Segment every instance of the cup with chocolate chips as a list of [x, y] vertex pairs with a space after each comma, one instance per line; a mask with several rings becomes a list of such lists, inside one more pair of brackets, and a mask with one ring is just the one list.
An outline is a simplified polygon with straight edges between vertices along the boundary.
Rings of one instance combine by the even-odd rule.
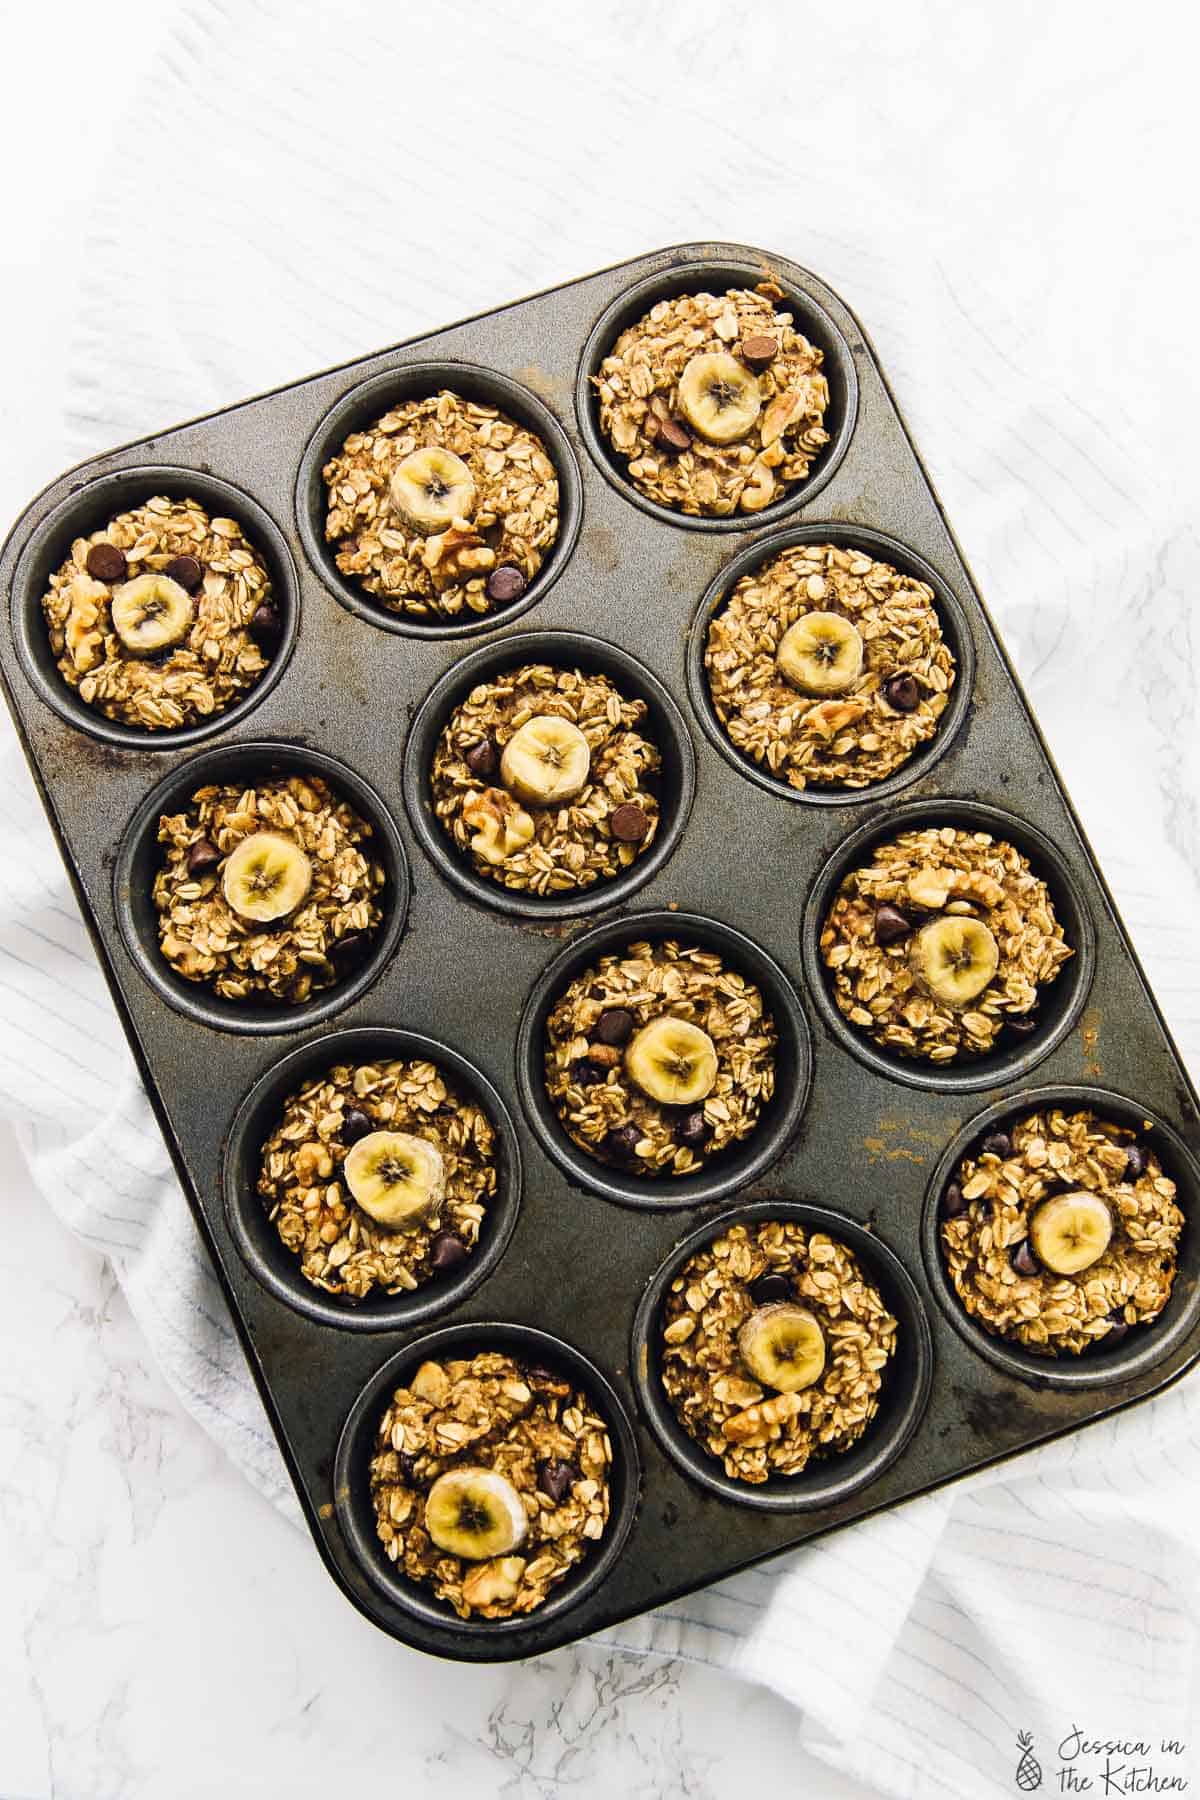
[[806, 336], [792, 303], [772, 276], [719, 291], [677, 292], [658, 298], [601, 347], [598, 366], [591, 376], [600, 434], [636, 490], [654, 504], [685, 515], [709, 519], [758, 514], [803, 482], [831, 439], [825, 422], [831, 399], [823, 349]]
[[166, 999], [194, 1017], [238, 1031], [275, 1031], [321, 1017], [366, 985], [399, 938], [407, 906], [408, 876], [404, 849], [379, 796], [353, 771], [320, 753], [285, 745], [257, 744], [211, 751], [174, 770], [143, 802], [126, 829], [117, 857], [114, 890], [120, 928], [139, 968]]
[[684, 1204], [728, 1190], [779, 1153], [799, 1118], [808, 1092], [808, 1037], [790, 983], [758, 947], [714, 921], [671, 913], [646, 915], [644, 921], [616, 921], [578, 941], [543, 974], [522, 1016], [517, 1062], [532, 1123], [555, 1158], [599, 1191], [640, 1204]]
[[471, 364], [429, 362], [377, 375], [342, 397], [320, 423], [302, 459], [297, 499], [301, 533], [314, 560], [347, 607], [374, 622], [411, 635], [464, 632], [509, 619], [540, 595], [570, 549], [579, 523], [578, 477], [571, 449], [554, 416], [516, 382]]
[[[210, 476], [149, 468], [123, 471], [78, 492], [43, 522], [22, 566], [22, 585], [36, 605], [40, 629], [24, 615], [21, 649], [51, 704], [96, 735], [127, 744], [187, 741], [206, 734], [268, 692], [281, 672], [293, 640], [297, 601], [290, 556], [274, 525], [254, 502]], [[69, 553], [62, 557], [64, 536], [71, 533]]]
[[650, 1422], [671, 1454], [696, 1478], [726, 1497], [772, 1509], [826, 1505], [873, 1478], [900, 1452], [920, 1417], [928, 1396], [931, 1361], [928, 1325], [914, 1285], [886, 1246], [856, 1223], [812, 1206], [766, 1200], [698, 1228], [674, 1250], [652, 1279], [635, 1318], [631, 1363]]
[[1196, 1311], [1187, 1216], [1197, 1199], [1197, 1170], [1185, 1147], [1161, 1121], [1124, 1097], [1097, 1089], [1049, 1089], [1020, 1106], [1002, 1102], [957, 1135], [932, 1178], [923, 1230], [925, 1255], [946, 1313], [977, 1350], [1009, 1370], [1054, 1385], [1094, 1385], [1134, 1372], [1165, 1352]]
[[689, 684], [703, 726], [729, 762], [769, 791], [818, 804], [895, 791], [944, 752], [966, 713], [974, 667], [974, 650], [958, 603], [935, 572], [897, 542], [865, 529], [801, 526], [742, 552], [710, 585], [693, 620], [688, 657]]
[[548, 632], [523, 635], [479, 651], [454, 666], [432, 690], [415, 720], [405, 751], [404, 791], [414, 826], [442, 871], [474, 897], [513, 912], [566, 916], [632, 891], [658, 870], [675, 845], [686, 821], [694, 786], [694, 754], [683, 720], [663, 685], [631, 656], [584, 634]]
[[805, 961], [816, 1001], [844, 1040], [874, 1066], [921, 1085], [985, 1086], [1002, 1071], [1022, 1069], [1059, 1042], [1083, 1005], [1094, 966], [1094, 926], [1056, 847], [1015, 817], [971, 802], [911, 803], [856, 833], [828, 863], [810, 896], [802, 933]]
[[227, 1216], [239, 1249], [261, 1281], [307, 1316], [357, 1329], [389, 1328], [429, 1317], [462, 1299], [495, 1267], [513, 1230], [520, 1198], [521, 1163], [511, 1119], [495, 1088], [475, 1066], [449, 1047], [398, 1028], [380, 1026], [337, 1032], [292, 1052], [262, 1076], [240, 1107], [225, 1156], [223, 1179]]
[[625, 1409], [601, 1373], [571, 1347], [540, 1331], [512, 1325], [452, 1326], [412, 1346], [378, 1372], [357, 1401], [339, 1443], [335, 1471], [349, 1542], [362, 1566], [396, 1603], [439, 1626], [515, 1634], [530, 1615], [543, 1619], [576, 1604], [604, 1578], [619, 1555], [637, 1506], [638, 1453]]

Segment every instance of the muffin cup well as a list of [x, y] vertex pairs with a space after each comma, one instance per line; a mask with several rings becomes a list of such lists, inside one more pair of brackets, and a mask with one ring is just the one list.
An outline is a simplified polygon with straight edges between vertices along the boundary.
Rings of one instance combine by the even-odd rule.
[[[765, 1200], [710, 1218], [680, 1241], [653, 1275], [640, 1300], [631, 1332], [631, 1368], [640, 1406], [665, 1452], [696, 1482], [726, 1500], [770, 1512], [804, 1511], [835, 1505], [878, 1478], [906, 1447], [922, 1418], [930, 1393], [933, 1363], [930, 1327], [918, 1289], [897, 1256], [876, 1234], [842, 1214], [811, 1204]], [[685, 1431], [662, 1384], [661, 1310], [671, 1284], [688, 1260], [734, 1225], [774, 1220], [795, 1222], [808, 1231], [823, 1231], [852, 1251], [898, 1321], [897, 1348], [885, 1372], [879, 1410], [860, 1439], [840, 1455], [812, 1460], [797, 1476], [773, 1476], [760, 1485], [728, 1477], [720, 1461], [710, 1455]]]
[[[708, 587], [692, 620], [686, 654], [688, 688], [692, 706], [708, 739], [739, 774], [777, 798], [820, 807], [847, 806], [890, 798], [923, 776], [945, 754], [963, 726], [972, 703], [975, 669], [975, 647], [963, 608], [940, 575], [916, 553], [882, 532], [833, 521], [791, 527], [745, 547], [723, 568]], [[711, 695], [704, 662], [708, 628], [740, 579], [762, 568], [783, 551], [796, 545], [828, 543], [850, 550], [861, 551], [932, 587], [944, 638], [954, 657], [957, 672], [947, 705], [933, 737], [917, 748], [904, 765], [882, 780], [860, 788], [813, 784], [797, 790], [737, 749], [720, 722]]]
[[[510, 1115], [497, 1089], [476, 1066], [450, 1047], [425, 1036], [392, 1027], [372, 1026], [339, 1031], [313, 1039], [288, 1053], [260, 1076], [239, 1107], [223, 1147], [221, 1179], [227, 1225], [242, 1257], [258, 1280], [282, 1301], [312, 1320], [355, 1331], [405, 1329], [453, 1308], [477, 1288], [500, 1261], [512, 1234], [521, 1202], [522, 1172], [519, 1145]], [[301, 1085], [338, 1064], [411, 1059], [429, 1060], [450, 1077], [459, 1091], [482, 1109], [495, 1129], [497, 1144], [497, 1192], [487, 1208], [476, 1247], [457, 1273], [431, 1280], [414, 1291], [394, 1295], [375, 1292], [360, 1301], [328, 1295], [304, 1279], [298, 1257], [283, 1244], [257, 1187], [263, 1145], [278, 1122], [285, 1102]]]
[[[641, 1467], [632, 1421], [612, 1385], [592, 1362], [563, 1340], [525, 1325], [496, 1322], [449, 1326], [413, 1342], [376, 1372], [355, 1401], [341, 1434], [334, 1462], [332, 1488], [337, 1519], [354, 1558], [375, 1587], [400, 1608], [447, 1638], [447, 1654], [466, 1660], [492, 1658], [496, 1653], [484, 1647], [495, 1638], [515, 1639], [506, 1655], [517, 1657], [540, 1648], [540, 1626], [570, 1609], [598, 1587], [614, 1569], [632, 1526], [640, 1497]], [[610, 1472], [611, 1511], [608, 1526], [594, 1553], [577, 1566], [533, 1613], [509, 1619], [464, 1621], [422, 1585], [409, 1579], [389, 1561], [376, 1534], [369, 1474], [376, 1429], [393, 1391], [426, 1360], [492, 1349], [548, 1367], [586, 1393], [606, 1422], [614, 1455]]]
[[[648, 669], [625, 651], [598, 638], [576, 632], [556, 631], [516, 635], [476, 650], [455, 663], [432, 688], [419, 709], [408, 736], [403, 761], [403, 793], [414, 832], [440, 873], [477, 903], [512, 916], [551, 919], [572, 918], [616, 905], [647, 883], [668, 861], [684, 832], [695, 791], [695, 754], [684, 719], [668, 691]], [[476, 685], [531, 661], [607, 675], [623, 693], [645, 700], [649, 710], [647, 731], [659, 748], [662, 759], [660, 798], [663, 822], [652, 846], [619, 876], [571, 894], [544, 897], [512, 890], [481, 876], [434, 816], [430, 776], [437, 742], [448, 717]]]
[[[1001, 1086], [1028, 1073], [1060, 1043], [1076, 1023], [1086, 1001], [1095, 970], [1095, 926], [1079, 885], [1062, 854], [1039, 830], [1009, 812], [965, 799], [910, 801], [861, 826], [834, 853], [816, 879], [806, 906], [801, 927], [801, 947], [806, 984], [828, 1029], [853, 1056], [876, 1073], [922, 1090], [964, 1092]], [[844, 1017], [834, 999], [831, 978], [820, 951], [820, 935], [842, 879], [867, 860], [875, 846], [911, 829], [925, 826], [982, 830], [1011, 843], [1028, 858], [1035, 873], [1046, 882], [1066, 940], [1074, 952], [1052, 983], [1042, 989], [1037, 1008], [1041, 1023], [1028, 1040], [955, 1065], [939, 1066], [883, 1049]]]
[[[400, 939], [408, 909], [410, 885], [406, 854], [394, 823], [377, 791], [345, 764], [302, 745], [265, 741], [242, 743], [204, 752], [176, 768], [145, 797], [130, 819], [119, 845], [114, 868], [114, 902], [117, 922], [128, 953], [143, 976], [164, 1000], [194, 1021], [223, 1030], [252, 1035], [284, 1034], [304, 1029], [340, 1011], [367, 990], [385, 966]], [[154, 878], [163, 861], [157, 836], [159, 816], [186, 808], [195, 790], [209, 783], [246, 782], [282, 775], [318, 774], [373, 827], [372, 850], [385, 867], [386, 883], [379, 900], [384, 916], [358, 969], [313, 999], [294, 1006], [260, 1000], [241, 1002], [220, 998], [206, 984], [187, 981], [170, 968], [159, 948], [159, 916], [152, 897]]]
[[792, 312], [796, 328], [823, 353], [823, 367], [830, 393], [824, 424], [831, 440], [815, 458], [810, 475], [760, 512], [722, 517], [693, 517], [647, 498], [629, 477], [625, 459], [614, 450], [600, 426], [593, 379], [621, 333], [662, 300], [703, 292], [721, 293], [734, 288], [754, 288], [763, 278], [772, 259], [764, 255], [757, 261], [719, 255], [709, 260], [684, 259], [631, 285], [603, 311], [590, 332], [581, 357], [576, 382], [576, 410], [582, 437], [593, 460], [610, 484], [642, 511], [667, 524], [708, 532], [753, 531], [775, 523], [812, 500], [829, 481], [847, 451], [857, 418], [858, 380], [850, 348], [837, 325], [817, 300], [778, 277], [785, 294], [776, 305]]
[[[241, 722], [280, 681], [294, 647], [299, 627], [299, 587], [294, 562], [283, 535], [263, 507], [242, 490], [214, 476], [175, 465], [137, 465], [114, 470], [79, 487], [56, 505], [35, 528], [22, 552], [13, 581], [10, 600], [12, 633], [22, 671], [43, 700], [69, 724], [108, 744], [125, 749], [174, 751], [207, 740]], [[151, 731], [106, 718], [97, 708], [87, 705], [62, 677], [54, 657], [41, 604], [51, 576], [68, 555], [73, 539], [102, 528], [108, 521], [159, 494], [171, 499], [194, 499], [211, 515], [235, 518], [263, 559], [271, 577], [273, 602], [282, 616], [283, 632], [267, 669], [250, 691], [221, 712], [200, 722], [171, 730]]]
[[[950, 1142], [930, 1177], [921, 1223], [921, 1246], [929, 1285], [940, 1308], [961, 1339], [994, 1366], [1037, 1387], [1076, 1390], [1106, 1388], [1146, 1373], [1177, 1347], [1194, 1327], [1200, 1308], [1200, 1167], [1177, 1132], [1152, 1109], [1108, 1088], [1077, 1085], [1049, 1085], [998, 1101], [968, 1121]], [[1154, 1147], [1168, 1176], [1176, 1182], [1184, 1226], [1179, 1245], [1177, 1274], [1168, 1303], [1155, 1321], [1132, 1329], [1119, 1344], [1074, 1355], [1044, 1356], [988, 1331], [967, 1313], [949, 1277], [941, 1246], [940, 1201], [958, 1163], [979, 1139], [1003, 1123], [1047, 1107], [1088, 1110], [1134, 1130]]]
[[[373, 625], [402, 636], [453, 639], [505, 627], [541, 599], [561, 573], [573, 550], [582, 515], [582, 485], [574, 452], [558, 420], [530, 391], [498, 372], [467, 362], [430, 360], [398, 364], [348, 390], [323, 417], [307, 443], [300, 465], [296, 488], [296, 519], [305, 553], [326, 587], [348, 610]], [[518, 601], [481, 615], [469, 611], [454, 618], [422, 618], [392, 611], [337, 568], [333, 546], [324, 538], [328, 496], [321, 471], [349, 434], [367, 427], [393, 407], [404, 402], [429, 397], [446, 388], [467, 400], [494, 406], [538, 436], [555, 467], [559, 486], [559, 531], [538, 572]]]
[[[530, 1124], [542, 1147], [574, 1183], [617, 1203], [661, 1211], [703, 1204], [745, 1187], [782, 1155], [797, 1130], [808, 1099], [812, 1062], [809, 1030], [796, 992], [780, 966], [750, 938], [711, 917], [662, 909], [625, 915], [581, 934], [541, 972], [525, 1004], [518, 1029], [516, 1053], [518, 1088]], [[639, 1177], [601, 1162], [578, 1147], [566, 1133], [547, 1092], [544, 1071], [546, 1017], [567, 985], [604, 954], [643, 939], [657, 942], [667, 939], [712, 950], [760, 989], [777, 1031], [774, 1091], [750, 1136], [685, 1177]]]

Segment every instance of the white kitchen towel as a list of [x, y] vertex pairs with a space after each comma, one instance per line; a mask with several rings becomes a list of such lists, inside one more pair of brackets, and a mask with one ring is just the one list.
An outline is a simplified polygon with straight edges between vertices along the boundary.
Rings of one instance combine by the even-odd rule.
[[[1173, 8], [1142, 6], [1136, 48], [1087, 4], [849, 6], [537, 0], [395, 5], [378, 0], [186, 0], [138, 97], [128, 146], [104, 172], [69, 253], [83, 271], [63, 462], [645, 249], [689, 238], [728, 237], [780, 250], [824, 274], [865, 320], [1029, 691], [1189, 1062], [1200, 1068], [1198, 631], [1189, 604], [1200, 562], [1185, 505], [1195, 478], [1196, 371], [1182, 302], [1195, 291], [1195, 231], [1187, 178], [1192, 66]], [[1060, 1765], [1097, 1775], [1071, 1737], [1146, 1739], [1159, 1777], [1183, 1766], [1162, 1738], [1186, 1739], [1200, 1709], [1200, 1579], [1192, 1497], [1200, 1470], [1200, 1391], [1192, 1381], [1139, 1410], [606, 1634], [606, 1644], [700, 1659], [769, 1685], [797, 1704], [801, 1743], [891, 1795], [1010, 1794], [1025, 1731], [1050, 1791]], [[218, 1290], [166, 1157], [14, 742], [0, 774], [0, 1101], [17, 1124], [39, 1188], [70, 1227], [109, 1257], [162, 1367], [184, 1402], [254, 1481], [293, 1517], [297, 1512]]]

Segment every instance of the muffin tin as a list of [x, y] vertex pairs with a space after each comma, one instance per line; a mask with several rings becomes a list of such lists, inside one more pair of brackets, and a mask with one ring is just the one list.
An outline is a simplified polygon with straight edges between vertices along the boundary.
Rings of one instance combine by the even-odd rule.
[[[4, 547], [0, 661], [11, 707], [163, 1132], [220, 1277], [320, 1555], [351, 1601], [386, 1631], [427, 1651], [464, 1660], [502, 1660], [548, 1650], [1149, 1395], [1180, 1375], [1200, 1355], [1200, 1110], [1178, 1056], [860, 324], [828, 286], [792, 262], [739, 246], [695, 243], [659, 252], [128, 446], [69, 472], [32, 502]], [[390, 1385], [427, 1355], [492, 1344], [571, 1373], [612, 1420], [613, 1520], [594, 1556], [528, 1619], [465, 1623], [395, 1573], [374, 1538], [366, 1483], [370, 1433]], [[1173, 1299], [1160, 1322], [1075, 1370], [1010, 1353], [965, 1321], [939, 1268], [935, 1205], [956, 1153], [997, 1118], [1053, 1097], [1148, 1121], [1188, 1216]], [[657, 1300], [679, 1261], [734, 1219], [776, 1210], [844, 1235], [898, 1306], [903, 1335], [878, 1419], [848, 1457], [742, 1492], [683, 1439], [655, 1386]], [[935, 740], [877, 789], [799, 793], [767, 780], [718, 733], [700, 663], [706, 619], [738, 574], [789, 542], [825, 537], [881, 554], [930, 582], [958, 660], [959, 680]], [[281, 1096], [340, 1056], [387, 1050], [436, 1054], [489, 1109], [499, 1132], [499, 1193], [475, 1259], [442, 1286], [348, 1310], [307, 1291], [255, 1208], [254, 1159]], [[822, 910], [854, 852], [911, 821], [938, 818], [1005, 830], [1048, 878], [1076, 951], [1047, 1000], [1042, 1028], [1015, 1050], [955, 1071], [902, 1062], [869, 1046], [832, 1007], [815, 943]], [[231, 779], [309, 764], [373, 818], [389, 876], [389, 910], [367, 960], [350, 980], [289, 1013], [235, 1007], [172, 977], [158, 956], [147, 892], [159, 804], [217, 771]], [[616, 941], [671, 935], [707, 943], [767, 988], [781, 1033], [776, 1099], [748, 1142], [683, 1182], [627, 1180], [580, 1155], [558, 1127], [538, 1081], [540, 1019], [566, 978]], [[649, 699], [664, 758], [664, 828], [652, 852], [614, 885], [546, 903], [480, 882], [439, 837], [423, 773], [438, 727], [475, 670], [556, 656], [607, 671]], [[338, 576], [322, 536], [321, 462], [346, 432], [398, 399], [444, 384], [495, 403], [538, 429], [559, 471], [560, 541], [519, 603], [494, 615], [428, 624], [386, 613]], [[72, 537], [155, 492], [192, 495], [240, 519], [268, 558], [287, 629], [276, 661], [254, 690], [224, 716], [169, 735], [142, 735], [90, 713], [57, 677], [44, 639], [39, 598]], [[638, 495], [598, 432], [589, 379], [621, 327], [668, 293], [755, 284], [770, 268], [827, 365], [831, 440], [805, 482], [756, 516], [704, 521], [669, 513]]]

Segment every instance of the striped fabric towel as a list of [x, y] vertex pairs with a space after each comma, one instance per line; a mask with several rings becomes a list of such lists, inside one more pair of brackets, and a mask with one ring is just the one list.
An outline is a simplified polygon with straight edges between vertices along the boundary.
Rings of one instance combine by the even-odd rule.
[[[70, 449], [79, 455], [661, 243], [716, 235], [778, 248], [824, 273], [866, 320], [1036, 704], [1191, 1065], [1200, 1066], [1198, 645], [1188, 599], [1200, 575], [1177, 472], [1194, 465], [1195, 376], [1148, 327], [1182, 292], [1191, 212], [1165, 182], [1177, 125], [1193, 111], [1185, 57], [1130, 80], [1127, 45], [1099, 35], [1085, 4], [827, 8], [752, 3], [734, 19], [718, 0], [607, 0], [583, 10], [537, 0], [418, 7], [311, 0], [187, 0], [137, 103], [138, 128], [86, 214], [88, 284], [73, 345]], [[803, 1745], [891, 1796], [983, 1796], [1013, 1793], [1023, 1732], [1049, 1792], [1068, 1736], [1186, 1739], [1198, 1707], [1196, 1483], [1200, 1473], [1200, 1386], [1186, 1382], [1151, 1405], [609, 1633], [608, 1645], [716, 1663], [795, 1702]], [[67, 1224], [110, 1258], [161, 1365], [187, 1407], [281, 1509], [297, 1513], [215, 1284], [147, 1108], [15, 745], [6, 741], [0, 787], [0, 875], [0, 1101], [17, 1124], [39, 1189]], [[1139, 41], [1170, 44], [1150, 0]], [[1139, 182], [1151, 167], [1158, 204], [1147, 208]], [[131, 253], [154, 277], [129, 283]]]

